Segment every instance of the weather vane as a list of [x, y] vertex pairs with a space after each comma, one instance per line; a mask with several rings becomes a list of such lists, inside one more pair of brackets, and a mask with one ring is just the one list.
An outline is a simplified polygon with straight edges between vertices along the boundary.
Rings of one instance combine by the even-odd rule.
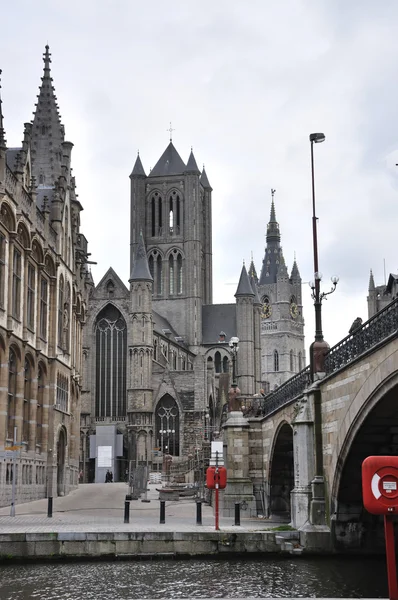
[[276, 189], [272, 189], [271, 187], [271, 192], [272, 200], [274, 199], [274, 195], [276, 191]]
[[172, 142], [172, 133], [175, 129], [172, 128], [172, 124], [170, 121], [170, 125], [169, 129], [165, 130], [169, 132], [170, 136], [170, 142]]

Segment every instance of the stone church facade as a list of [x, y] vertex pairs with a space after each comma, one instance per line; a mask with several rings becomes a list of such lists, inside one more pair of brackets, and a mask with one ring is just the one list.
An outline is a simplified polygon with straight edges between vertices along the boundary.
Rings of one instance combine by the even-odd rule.
[[[248, 272], [243, 265], [233, 304], [212, 304], [212, 189], [205, 170], [200, 173], [192, 150], [185, 164], [171, 141], [148, 176], [138, 155], [131, 174], [130, 245], [131, 276], [128, 287], [111, 267], [91, 292], [84, 338], [84, 384], [81, 413], [81, 465], [85, 481], [104, 481], [106, 470], [111, 469], [117, 479], [121, 479], [132, 464], [155, 464], [163, 454], [172, 454], [175, 465], [196, 455], [206, 441], [220, 430], [232, 379], [232, 356], [229, 342], [232, 337], [239, 337], [239, 350], [236, 356], [237, 383], [243, 397], [252, 397], [267, 383], [271, 390], [305, 366], [301, 288], [301, 279], [295, 262], [290, 279], [284, 264], [273, 202], [267, 236], [267, 246], [260, 280], [257, 279], [253, 262]], [[272, 363], [275, 351], [279, 353], [279, 364]], [[273, 311], [266, 312], [265, 305], [272, 305]]]
[[73, 144], [65, 140], [64, 128], [61, 122], [50, 70], [51, 57], [47, 45], [44, 55], [44, 71], [32, 122], [25, 124], [22, 146], [15, 148], [7, 148], [1, 98], [0, 103], [0, 411], [0, 507], [10, 503], [14, 486], [16, 503], [50, 496], [64, 495], [77, 486], [79, 469], [80, 400], [82, 381], [82, 332], [86, 317], [88, 291], [91, 285], [91, 277], [87, 268], [87, 242], [80, 230], [80, 212], [82, 208], [75, 192], [75, 181], [71, 171], [71, 153]]

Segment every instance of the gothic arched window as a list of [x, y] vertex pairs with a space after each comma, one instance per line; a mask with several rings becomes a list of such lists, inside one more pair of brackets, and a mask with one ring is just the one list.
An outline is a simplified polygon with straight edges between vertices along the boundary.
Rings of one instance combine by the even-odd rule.
[[290, 371], [293, 372], [294, 370], [294, 354], [292, 349], [290, 352]]
[[163, 288], [162, 283], [162, 275], [163, 277], [162, 268], [163, 265], [162, 258], [159, 253], [156, 262], [157, 269], [156, 284], [156, 291], [158, 295], [161, 295], [162, 293]]
[[214, 358], [215, 370], [216, 373], [220, 373], [221, 371], [221, 355], [219, 351], [217, 351]]
[[174, 456], [179, 456], [180, 451], [179, 434], [179, 410], [176, 402], [168, 393], [162, 397], [156, 409], [155, 422], [155, 436], [156, 444], [164, 454], [170, 454]]
[[298, 355], [298, 366], [300, 372], [303, 368], [302, 359], [302, 352], [300, 351]]
[[223, 359], [223, 371], [224, 373], [228, 373], [229, 371], [229, 362], [228, 357], [225, 356]]
[[274, 350], [274, 371], [277, 372], [279, 371], [279, 355], [277, 350]]
[[14, 432], [15, 412], [16, 400], [17, 368], [17, 358], [14, 350], [10, 349], [9, 356], [9, 367], [8, 390], [8, 398], [7, 421], [7, 435], [8, 439], [13, 440], [14, 438]]
[[58, 294], [58, 346], [62, 348], [63, 336], [63, 322], [64, 300], [64, 279], [61, 274], [59, 281]]
[[177, 292], [178, 294], [182, 294], [182, 288], [183, 284], [182, 277], [182, 259], [181, 254], [177, 254]]
[[175, 293], [174, 290], [174, 259], [172, 255], [170, 255], [169, 258], [169, 294], [172, 295]]
[[96, 416], [117, 418], [126, 415], [126, 366], [127, 344], [127, 333], [126, 322], [118, 309], [112, 305], [107, 305], [100, 313], [97, 318], [95, 327], [96, 337]]

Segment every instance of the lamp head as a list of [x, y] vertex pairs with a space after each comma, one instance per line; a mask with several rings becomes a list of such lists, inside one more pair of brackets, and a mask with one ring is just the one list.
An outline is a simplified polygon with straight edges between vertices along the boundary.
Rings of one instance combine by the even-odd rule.
[[338, 276], [334, 276], [330, 278], [332, 279], [331, 280], [333, 284], [334, 285], [336, 286], [339, 281], [339, 277]]
[[229, 346], [231, 349], [236, 348], [239, 342], [239, 338], [237, 337], [231, 337], [231, 338], [229, 342]]
[[316, 143], [320, 143], [325, 141], [325, 135], [322, 133], [313, 133], [309, 135], [309, 139], [311, 143], [315, 142]]

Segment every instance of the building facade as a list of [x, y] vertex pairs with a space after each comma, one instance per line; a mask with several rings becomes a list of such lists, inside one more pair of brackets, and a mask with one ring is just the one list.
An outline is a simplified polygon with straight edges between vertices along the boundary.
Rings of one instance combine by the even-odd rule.
[[87, 269], [87, 242], [80, 230], [80, 213], [82, 207], [75, 194], [75, 181], [71, 171], [71, 143], [65, 140], [64, 128], [61, 123], [50, 71], [51, 56], [47, 45], [44, 55], [44, 70], [33, 120], [25, 125], [22, 145], [17, 148], [7, 148], [1, 99], [0, 104], [0, 353], [1, 357], [0, 414], [0, 507], [10, 503], [13, 487], [17, 503], [50, 496], [63, 495], [78, 484], [81, 376], [82, 370], [82, 331], [86, 316], [88, 290], [92, 282]]

